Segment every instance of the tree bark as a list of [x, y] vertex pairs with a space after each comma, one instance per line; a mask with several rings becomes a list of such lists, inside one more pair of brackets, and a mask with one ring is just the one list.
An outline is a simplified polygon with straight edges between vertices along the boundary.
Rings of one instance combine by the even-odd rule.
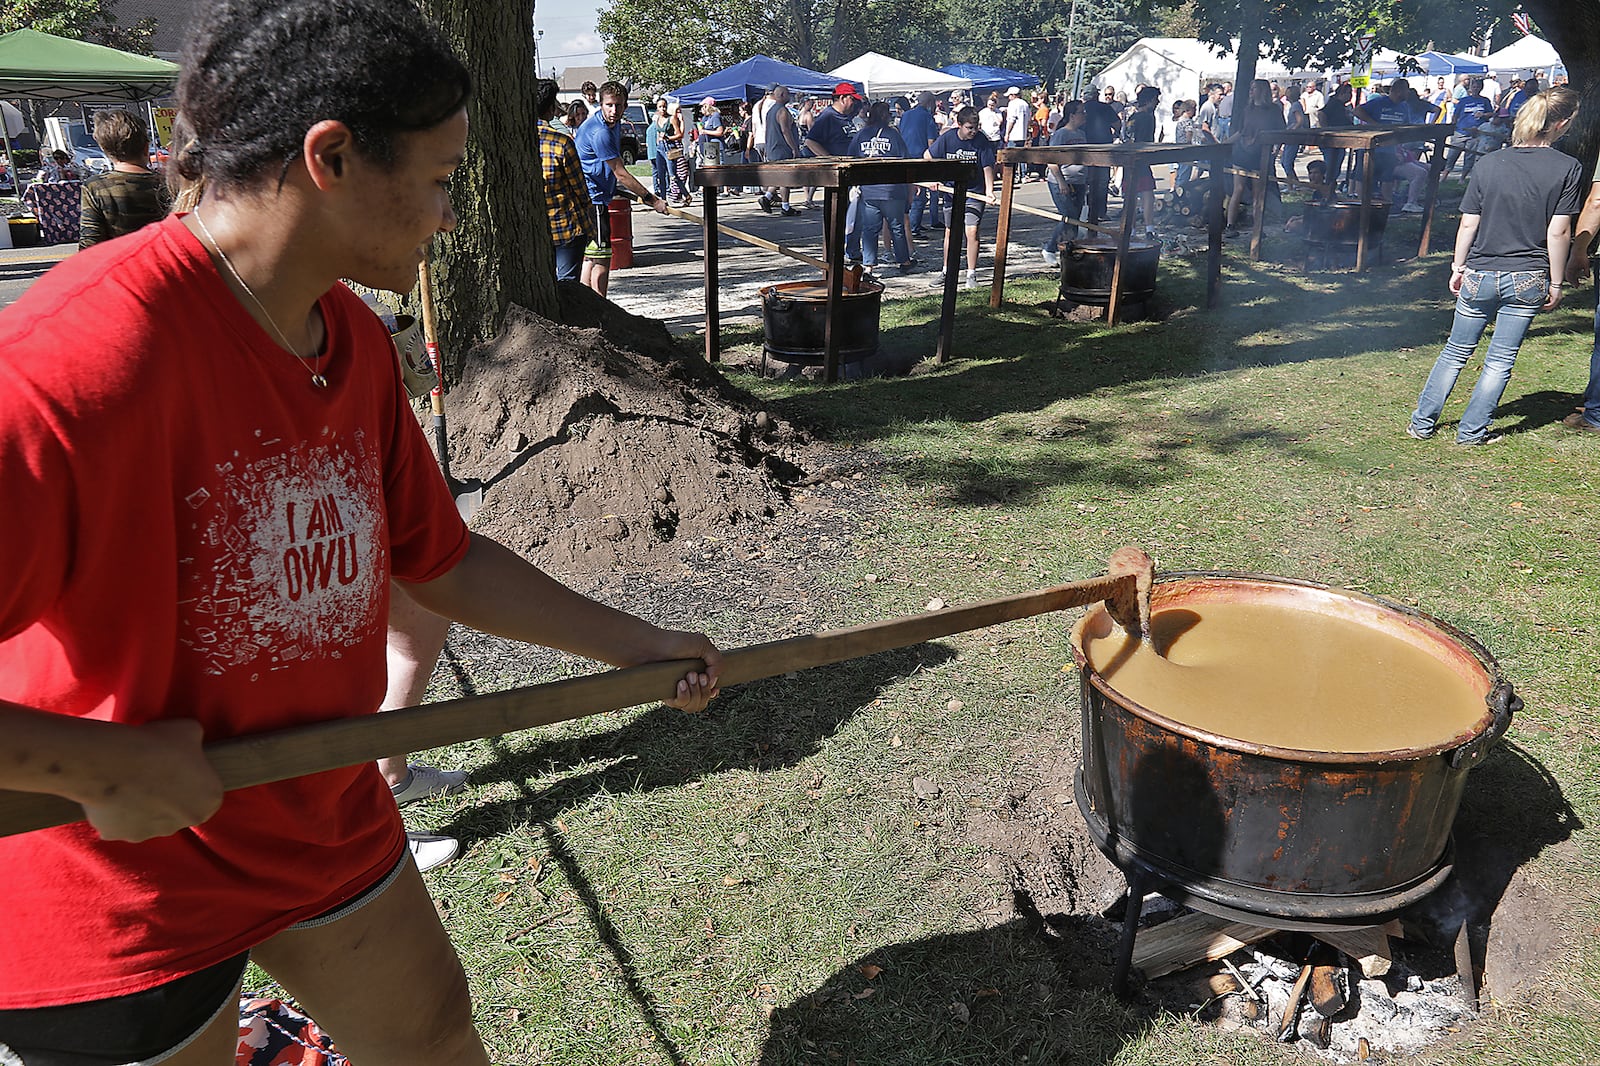
[[1525, 4], [1550, 42], [1561, 55], [1567, 67], [1570, 83], [1580, 94], [1580, 110], [1573, 130], [1568, 133], [1572, 143], [1570, 151], [1583, 163], [1586, 175], [1593, 173], [1600, 150], [1600, 0], [1525, 0]]
[[1261, 40], [1262, 0], [1241, 0], [1239, 16], [1239, 39], [1234, 87], [1233, 124], [1235, 129], [1242, 114], [1241, 106], [1247, 108], [1250, 104], [1250, 87], [1256, 76]]
[[552, 319], [557, 315], [553, 248], [546, 211], [534, 105], [532, 34], [533, 4], [527, 0], [419, 0], [424, 14], [447, 34], [474, 77], [474, 94], [468, 106], [469, 138], [465, 161], [452, 180], [452, 201], [459, 220], [455, 232], [435, 238], [433, 272], [440, 342], [448, 380], [459, 380], [462, 357], [470, 347], [497, 334], [508, 304], [515, 303]]

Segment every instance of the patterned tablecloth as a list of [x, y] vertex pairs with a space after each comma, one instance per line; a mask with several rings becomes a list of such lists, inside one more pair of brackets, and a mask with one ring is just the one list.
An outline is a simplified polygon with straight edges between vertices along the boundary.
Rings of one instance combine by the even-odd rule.
[[22, 198], [39, 220], [41, 243], [47, 245], [78, 242], [80, 235], [81, 181], [71, 181], [60, 183], [36, 183], [29, 186]]

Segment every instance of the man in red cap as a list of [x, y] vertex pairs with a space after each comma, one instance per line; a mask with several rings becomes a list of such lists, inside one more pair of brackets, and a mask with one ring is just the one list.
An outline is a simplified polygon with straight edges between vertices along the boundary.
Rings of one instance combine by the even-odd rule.
[[[835, 87], [831, 104], [815, 116], [803, 145], [803, 155], [818, 157], [848, 156], [853, 133], [848, 122], [863, 101], [863, 97], [850, 82], [840, 82]], [[859, 262], [860, 254], [856, 232], [857, 214], [856, 209], [857, 197], [853, 190], [846, 214], [846, 240], [847, 256], [854, 262]]]
[[811, 128], [804, 143], [805, 154], [818, 157], [847, 155], [852, 135], [849, 126], [849, 121], [863, 101], [862, 96], [850, 82], [840, 82], [835, 86], [831, 105], [820, 112], [813, 120]]

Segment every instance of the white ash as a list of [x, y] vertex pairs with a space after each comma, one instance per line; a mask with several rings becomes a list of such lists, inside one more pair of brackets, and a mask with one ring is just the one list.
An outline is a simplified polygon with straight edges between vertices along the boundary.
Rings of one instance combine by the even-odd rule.
[[[1373, 1052], [1410, 1053], [1431, 1046], [1475, 1019], [1462, 998], [1462, 986], [1455, 974], [1427, 981], [1413, 973], [1405, 973], [1399, 961], [1386, 979], [1359, 979], [1359, 971], [1351, 967], [1344, 972], [1354, 987], [1344, 1008], [1331, 1021], [1329, 1048], [1317, 1049], [1306, 1037], [1319, 1018], [1307, 995], [1302, 997], [1297, 1030], [1300, 1041], [1330, 1062], [1357, 1063], [1359, 1043], [1364, 1037]], [[1252, 1024], [1275, 1038], [1302, 965], [1263, 951], [1251, 950], [1237, 953], [1234, 960], [1243, 978], [1265, 998], [1268, 1007]], [[1235, 998], [1248, 997], [1241, 991]]]

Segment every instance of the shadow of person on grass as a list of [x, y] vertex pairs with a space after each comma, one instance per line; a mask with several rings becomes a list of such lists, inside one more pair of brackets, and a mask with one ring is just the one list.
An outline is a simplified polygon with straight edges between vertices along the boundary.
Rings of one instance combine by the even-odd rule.
[[[1039, 935], [1033, 920], [1023, 917], [993, 928], [936, 935], [874, 950], [840, 968], [819, 987], [774, 1010], [758, 1066], [798, 1066], [822, 1063], [922, 1066], [929, 1063], [974, 1066], [1021, 1063], [1082, 1066], [1109, 1062], [1155, 1018], [1151, 1010], [1118, 1000], [1106, 989], [1103, 961], [1116, 934], [1103, 919], [1083, 919], [1059, 929], [1053, 942]], [[1099, 981], [1078, 972], [1084, 962], [1095, 963]]]
[[1542, 390], [1522, 395], [1509, 402], [1500, 404], [1495, 414], [1499, 420], [1513, 419], [1517, 421], [1503, 423], [1503, 431], [1509, 433], [1525, 433], [1534, 431], [1548, 425], [1559, 423], [1578, 406], [1579, 393], [1550, 390]]

